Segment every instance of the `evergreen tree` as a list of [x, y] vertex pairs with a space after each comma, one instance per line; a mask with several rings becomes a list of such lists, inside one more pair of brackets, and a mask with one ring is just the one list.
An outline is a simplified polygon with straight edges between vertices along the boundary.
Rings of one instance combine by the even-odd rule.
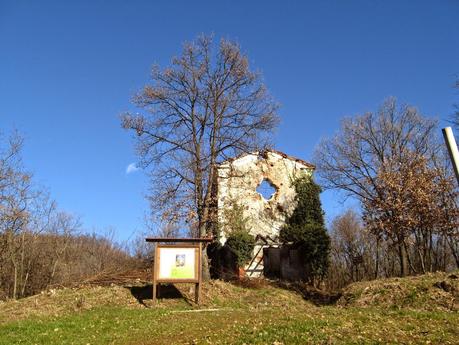
[[285, 243], [293, 242], [294, 247], [299, 248], [307, 274], [306, 279], [311, 282], [315, 281], [317, 278], [321, 279], [326, 274], [329, 262], [330, 239], [325, 228], [324, 219], [324, 214], [319, 197], [321, 189], [310, 177], [304, 176], [293, 181], [296, 193], [295, 201], [297, 205], [292, 214], [287, 218], [286, 223], [280, 231], [280, 240]]

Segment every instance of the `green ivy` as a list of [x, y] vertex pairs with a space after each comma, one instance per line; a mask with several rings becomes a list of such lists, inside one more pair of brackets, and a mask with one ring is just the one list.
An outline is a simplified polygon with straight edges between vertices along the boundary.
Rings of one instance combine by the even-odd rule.
[[252, 257], [255, 244], [255, 239], [249, 232], [248, 223], [248, 219], [244, 216], [243, 207], [236, 202], [232, 202], [230, 207], [224, 210], [225, 223], [224, 224], [226, 230], [229, 235], [225, 245], [230, 248], [236, 257], [237, 265], [242, 268]]

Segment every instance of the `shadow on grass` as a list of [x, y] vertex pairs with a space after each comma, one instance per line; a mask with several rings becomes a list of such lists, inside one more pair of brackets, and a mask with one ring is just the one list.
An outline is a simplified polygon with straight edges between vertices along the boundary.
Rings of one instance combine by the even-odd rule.
[[294, 291], [302, 296], [305, 300], [310, 302], [317, 306], [334, 305], [342, 295], [342, 292], [338, 291], [325, 291], [301, 282], [293, 282], [278, 280], [270, 280], [262, 278], [251, 278], [245, 277], [241, 279], [235, 278], [229, 282], [237, 286], [250, 289], [259, 289], [264, 288], [270, 285], [271, 286], [287, 290]]
[[[174, 285], [170, 284], [161, 284], [163, 285], [158, 285], [157, 290], [157, 299], [183, 299], [190, 304], [187, 297], [182, 294]], [[152, 284], [148, 284], [143, 286], [135, 286], [129, 287], [130, 292], [137, 300], [141, 304], [147, 307], [144, 300], [151, 300], [152, 298], [153, 288]]]
[[336, 303], [342, 295], [342, 291], [325, 291], [309, 285], [303, 283], [297, 282], [287, 282], [279, 281], [274, 283], [277, 287], [289, 290], [294, 291], [302, 295], [303, 299], [312, 303], [317, 306], [335, 305]]

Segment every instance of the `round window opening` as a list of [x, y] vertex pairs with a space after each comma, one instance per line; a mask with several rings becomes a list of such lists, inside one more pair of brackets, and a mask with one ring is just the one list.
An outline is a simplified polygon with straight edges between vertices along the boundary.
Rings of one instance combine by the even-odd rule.
[[267, 179], [263, 179], [263, 180], [258, 186], [256, 190], [265, 200], [267, 200], [271, 199], [276, 192], [277, 190], [276, 186], [270, 181]]

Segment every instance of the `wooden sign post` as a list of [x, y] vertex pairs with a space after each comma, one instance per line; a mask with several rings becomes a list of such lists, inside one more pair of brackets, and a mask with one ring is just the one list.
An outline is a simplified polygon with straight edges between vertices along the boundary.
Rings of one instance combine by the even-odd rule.
[[[155, 253], [153, 269], [153, 303], [156, 303], [157, 296], [159, 289], [161, 283], [195, 283], [195, 302], [199, 305], [200, 299], [202, 276], [202, 253], [203, 247], [202, 243], [211, 242], [213, 238], [146, 238], [146, 242], [155, 242]], [[170, 243], [168, 244], [159, 244], [161, 243]]]

